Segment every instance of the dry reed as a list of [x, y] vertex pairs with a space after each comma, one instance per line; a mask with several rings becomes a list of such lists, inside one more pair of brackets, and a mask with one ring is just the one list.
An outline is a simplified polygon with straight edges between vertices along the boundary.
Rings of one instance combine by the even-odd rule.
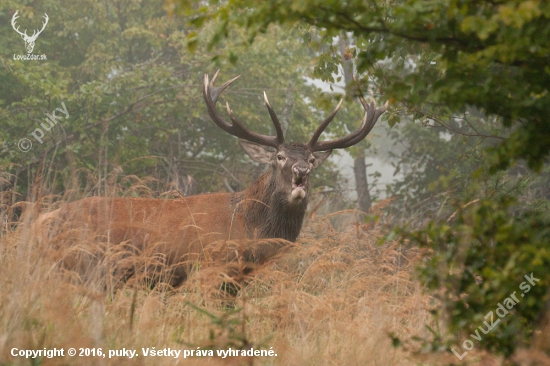
[[[242, 274], [242, 263], [231, 261], [231, 267], [205, 264], [210, 259], [239, 252], [238, 244], [213, 247], [183, 286], [175, 289], [161, 283], [152, 288], [135, 276], [125, 282], [113, 276], [109, 266], [129, 258], [120, 256], [121, 251], [102, 247], [84, 231], [73, 235], [69, 246], [52, 252], [51, 243], [38, 240], [43, 233], [33, 232], [32, 217], [27, 215], [28, 222], [21, 222], [18, 230], [0, 238], [0, 364], [26, 365], [109, 364], [156, 365], [172, 364], [199, 365], [403, 365], [452, 363], [456, 361], [449, 352], [432, 357], [417, 355], [418, 348], [393, 347], [389, 333], [394, 334], [407, 343], [415, 336], [428, 337], [425, 325], [435, 323], [429, 312], [430, 300], [415, 280], [412, 269], [419, 256], [417, 248], [406, 249], [395, 242], [377, 245], [385, 231], [373, 223], [367, 227], [350, 226], [344, 231], [335, 231], [327, 217], [318, 216], [308, 222], [298, 242], [249, 275]], [[10, 356], [11, 349], [71, 348], [129, 349], [138, 350], [138, 358], [60, 357], [33, 360]], [[190, 357], [143, 357], [141, 348], [176, 349], [217, 349], [240, 348], [273, 349], [278, 357]], [[89, 277], [82, 279], [81, 271], [63, 270], [59, 264], [68, 255], [65, 251], [73, 251], [97, 259], [86, 263]], [[234, 298], [224, 297], [218, 286], [234, 281], [244, 289]], [[130, 265], [153, 260], [144, 253], [135, 253]], [[474, 356], [470, 359], [476, 364], [481, 358]]]

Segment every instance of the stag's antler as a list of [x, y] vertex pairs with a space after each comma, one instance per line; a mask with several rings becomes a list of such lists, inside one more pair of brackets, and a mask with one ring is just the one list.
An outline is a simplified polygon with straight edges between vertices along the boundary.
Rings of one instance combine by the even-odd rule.
[[246, 128], [234, 117], [233, 112], [230, 108], [228, 103], [225, 104], [230, 118], [233, 123], [232, 125], [222, 118], [216, 108], [216, 102], [223, 91], [231, 84], [240, 77], [240, 75], [228, 81], [219, 87], [214, 87], [214, 83], [218, 75], [219, 69], [209, 82], [208, 74], [204, 74], [204, 88], [203, 92], [209, 115], [216, 124], [225, 131], [234, 136], [256, 143], [277, 148], [284, 143], [284, 136], [281, 125], [264, 92], [264, 101], [267, 107], [276, 131], [276, 136], [268, 136], [259, 134], [251, 131]]
[[312, 152], [329, 150], [349, 147], [358, 143], [365, 138], [372, 129], [380, 116], [385, 112], [388, 106], [388, 102], [387, 101], [383, 107], [377, 109], [374, 99], [371, 94], [371, 102], [369, 105], [363, 97], [358, 83], [354, 77], [358, 90], [358, 97], [365, 111], [361, 126], [354, 132], [344, 137], [334, 140], [318, 142], [317, 140], [328, 125], [332, 120], [334, 116], [340, 107], [342, 102], [342, 99], [337, 107], [317, 129], [308, 143], [306, 144]]

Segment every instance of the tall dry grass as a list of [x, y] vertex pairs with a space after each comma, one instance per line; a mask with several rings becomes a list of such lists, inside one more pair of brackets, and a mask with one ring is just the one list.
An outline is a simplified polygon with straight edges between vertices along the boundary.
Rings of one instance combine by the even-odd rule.
[[[224, 364], [271, 365], [404, 365], [449, 363], [457, 361], [448, 353], [434, 357], [418, 356], [419, 348], [393, 347], [390, 333], [406, 342], [416, 336], [429, 337], [426, 324], [434, 326], [434, 320], [429, 313], [430, 301], [414, 278], [413, 266], [420, 256], [416, 248], [405, 249], [394, 242], [376, 245], [385, 232], [381, 227], [352, 225], [339, 232], [333, 228], [328, 217], [317, 217], [309, 221], [296, 245], [259, 268], [250, 276], [241, 277], [239, 284], [244, 287], [234, 299], [217, 290], [221, 282], [232, 282], [219, 266], [200, 266], [180, 288], [174, 289], [162, 283], [152, 288], [134, 279], [114, 288], [105, 285], [105, 271], [100, 268], [83, 282], [78, 273], [60, 268], [59, 257], [52, 256], [48, 244], [36, 239], [42, 234], [34, 231], [30, 213], [19, 224], [19, 229], [0, 238], [0, 365], [78, 365], [82, 364], [183, 365]], [[149, 347], [179, 349], [273, 348], [278, 357], [241, 358], [197, 357], [176, 359], [169, 357], [106, 358], [92, 357], [61, 357], [32, 360], [9, 355], [12, 348], [24, 349], [63, 348], [72, 348], [130, 349], [139, 350]], [[73, 245], [93, 253], [94, 238], [84, 238]], [[108, 258], [95, 264], [101, 267], [114, 258]]]

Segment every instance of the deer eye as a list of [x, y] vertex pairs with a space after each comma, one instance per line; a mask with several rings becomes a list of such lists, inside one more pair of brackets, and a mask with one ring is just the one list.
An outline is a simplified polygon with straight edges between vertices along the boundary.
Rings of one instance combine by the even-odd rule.
[[314, 158], [312, 158], [308, 161], [312, 164], [314, 164], [314, 163], [316, 159]]
[[277, 159], [280, 161], [283, 161], [285, 158], [281, 155], [277, 155]]

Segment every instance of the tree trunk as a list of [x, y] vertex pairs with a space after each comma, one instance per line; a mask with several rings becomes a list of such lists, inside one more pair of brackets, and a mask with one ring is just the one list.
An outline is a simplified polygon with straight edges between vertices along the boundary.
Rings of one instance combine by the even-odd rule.
[[[369, 191], [369, 187], [367, 177], [367, 167], [365, 161], [364, 149], [360, 149], [359, 155], [354, 161], [354, 172], [356, 184], [356, 189], [358, 197], [358, 206], [359, 210], [365, 213], [369, 211], [372, 202]], [[350, 91], [350, 87], [353, 82], [353, 65], [347, 53], [347, 43], [344, 35], [340, 35], [338, 43], [339, 43], [339, 47], [342, 58], [342, 63], [344, 74], [344, 79], [346, 86], [346, 91]]]
[[360, 154], [354, 161], [354, 172], [356, 184], [356, 189], [358, 196], [358, 207], [361, 212], [367, 213], [370, 208], [372, 203], [370, 195], [368, 182], [367, 175], [367, 168], [365, 160], [364, 150], [361, 150]]

